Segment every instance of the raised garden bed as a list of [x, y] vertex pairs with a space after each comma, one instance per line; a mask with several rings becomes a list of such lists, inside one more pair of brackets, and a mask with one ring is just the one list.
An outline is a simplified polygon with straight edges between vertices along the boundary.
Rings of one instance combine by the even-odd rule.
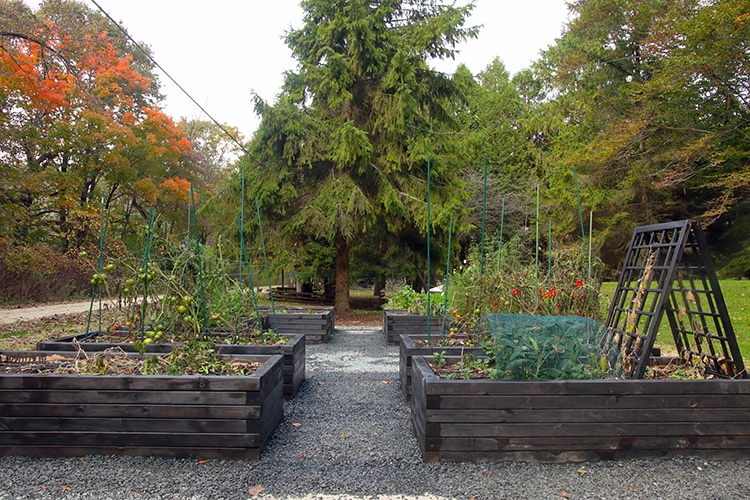
[[[17, 374], [0, 373], [0, 454], [39, 457], [82, 456], [91, 454], [259, 460], [262, 450], [283, 418], [282, 356], [224, 355], [224, 359], [243, 362], [255, 361], [263, 363], [252, 374], [245, 376], [190, 375], [186, 376], [142, 375]], [[16, 364], [29, 359], [52, 358], [53, 353], [26, 352], [2, 352], [0, 361]], [[53, 354], [54, 356], [73, 357], [73, 352]]]
[[305, 379], [305, 369], [306, 335], [289, 335], [287, 344], [256, 345], [252, 344], [216, 344], [216, 349], [219, 354], [274, 355], [283, 355], [283, 374], [284, 398], [288, 400], [295, 396]]
[[[469, 353], [475, 355], [480, 355], [484, 354], [480, 347], [473, 347], [462, 345], [439, 345], [441, 338], [440, 334], [430, 334], [430, 345], [427, 344], [428, 335], [401, 335], [399, 345], [399, 379], [402, 393], [408, 402], [411, 398], [412, 368], [412, 357], [418, 355], [430, 357], [435, 353], [445, 352], [446, 356], [459, 356], [465, 353]], [[458, 336], [453, 338], [455, 343], [466, 342], [467, 336]]]
[[267, 329], [274, 330], [278, 327], [277, 333], [281, 335], [305, 335], [307, 343], [327, 343], [334, 330], [334, 307], [290, 307], [276, 308], [275, 317], [269, 306], [262, 306], [263, 326]]
[[413, 426], [425, 462], [498, 461], [577, 462], [646, 457], [697, 456], [708, 459], [750, 459], [750, 423], [746, 416], [750, 408], [750, 380], [588, 380], [534, 381], [448, 380], [438, 378], [424, 356], [413, 356], [412, 361], [413, 374], [411, 408]]
[[[306, 335], [287, 335], [287, 344], [223, 344], [219, 336], [215, 345], [217, 352], [224, 354], [271, 355], [283, 355], [284, 395], [285, 399], [290, 399], [294, 397], [305, 379], [305, 365]], [[80, 348], [87, 352], [99, 352], [116, 346], [126, 352], [137, 352], [132, 342], [117, 342], [123, 337], [106, 332], [91, 332], [87, 335], [83, 333], [48, 341], [38, 342], [36, 348], [41, 351], [75, 351]], [[146, 346], [146, 353], [169, 353], [172, 349], [172, 343], [153, 343]]]
[[[383, 309], [383, 333], [386, 339], [389, 344], [398, 344], [400, 340], [400, 335], [411, 334], [420, 334], [427, 335], [428, 331], [428, 316], [411, 314], [406, 310]], [[429, 316], [430, 322], [429, 326], [431, 335], [441, 336], [442, 331], [442, 327], [444, 319], [442, 316]], [[446, 323], [446, 335], [450, 326]]]

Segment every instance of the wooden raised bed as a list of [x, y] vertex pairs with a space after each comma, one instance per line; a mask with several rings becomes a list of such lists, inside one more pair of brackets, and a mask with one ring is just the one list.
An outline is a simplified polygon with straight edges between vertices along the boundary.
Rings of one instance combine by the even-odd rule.
[[[420, 334], [427, 335], [428, 323], [428, 315], [413, 315], [406, 310], [393, 310], [383, 309], [383, 333], [386, 339], [389, 344], [398, 344], [400, 340], [400, 335], [411, 334]], [[442, 316], [430, 316], [430, 334], [440, 336], [442, 332], [442, 327], [444, 319]], [[446, 336], [450, 325], [446, 324]]]
[[[287, 335], [288, 342], [284, 344], [229, 344], [215, 343], [215, 349], [219, 354], [278, 355], [283, 355], [284, 393], [285, 399], [290, 399], [294, 397], [305, 379], [305, 363], [306, 339], [304, 335]], [[99, 332], [90, 332], [88, 336], [81, 334], [48, 341], [37, 342], [36, 349], [42, 351], [73, 351], [78, 350], [72, 340], [78, 341], [78, 346], [86, 352], [98, 352], [113, 347], [118, 347], [127, 352], [136, 353], [134, 344], [126, 342], [115, 342], [85, 341], [86, 338], [91, 339], [98, 336]], [[147, 353], [167, 353], [172, 351], [172, 343], [154, 343], [146, 346]], [[117, 336], [113, 336], [103, 333], [104, 338], [117, 340]]]
[[334, 307], [313, 307], [309, 308], [301, 307], [277, 307], [274, 315], [269, 306], [262, 306], [263, 325], [265, 329], [274, 330], [278, 327], [277, 333], [281, 335], [305, 335], [307, 343], [327, 343], [334, 330]]
[[[0, 455], [17, 455], [41, 457], [82, 456], [92, 454], [142, 455], [168, 457], [188, 457], [204, 459], [243, 459], [256, 460], [283, 418], [282, 356], [238, 356], [230, 356], [239, 361], [262, 361], [262, 366], [249, 376], [77, 375], [35, 374], [0, 374]], [[2, 360], [45, 356], [53, 353], [25, 352], [2, 352]], [[56, 353], [70, 356], [74, 353]]]
[[[399, 379], [402, 393], [408, 402], [411, 398], [412, 368], [412, 357], [419, 355], [430, 358], [435, 353], [439, 353], [444, 351], [447, 356], [459, 356], [465, 353], [479, 356], [484, 354], [483, 350], [479, 347], [455, 346], [440, 346], [436, 344], [441, 338], [439, 333], [430, 335], [430, 340], [433, 345], [429, 346], [425, 343], [419, 343], [419, 341], [427, 341], [428, 335], [401, 335], [399, 345]], [[463, 336], [458, 339], [467, 339]]]
[[[127, 331], [115, 332], [114, 336], [111, 332], [90, 331], [88, 334], [84, 333], [77, 334], [46, 341], [41, 341], [36, 344], [36, 349], [40, 351], [57, 351], [61, 352], [70, 351], [76, 351], [79, 347], [86, 352], [99, 352], [114, 347], [118, 347], [124, 351], [133, 353], [137, 352], [132, 342], [124, 341], [123, 337], [127, 335]], [[172, 344], [168, 342], [156, 342], [145, 346], [147, 353], [168, 353], [172, 351]], [[77, 348], [74, 340], [77, 344]]]
[[448, 380], [437, 378], [424, 356], [414, 356], [413, 360], [413, 377], [411, 407], [413, 427], [425, 462], [497, 461], [576, 462], [644, 457], [695, 456], [710, 459], [750, 459], [750, 380], [646, 380], [532, 381]]
[[283, 355], [283, 374], [284, 398], [288, 400], [295, 396], [305, 379], [305, 369], [306, 335], [287, 335], [288, 340], [286, 344], [272, 345], [234, 344], [215, 344], [216, 351], [220, 354], [276, 355]]

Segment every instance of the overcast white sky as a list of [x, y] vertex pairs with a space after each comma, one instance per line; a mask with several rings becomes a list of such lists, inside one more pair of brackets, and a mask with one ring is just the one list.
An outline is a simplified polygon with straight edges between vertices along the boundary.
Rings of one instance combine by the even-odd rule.
[[[252, 109], [251, 92], [255, 92], [268, 101], [273, 102], [280, 89], [284, 71], [295, 69], [295, 63], [282, 39], [287, 29], [301, 27], [302, 11], [297, 0], [96, 0], [117, 21], [122, 22], [136, 40], [150, 45], [156, 61], [219, 122], [238, 127], [248, 139], [256, 129], [260, 121]], [[440, 64], [437, 68], [450, 74], [461, 61], [476, 75], [498, 56], [512, 74], [526, 67], [559, 36], [569, 14], [565, 0], [478, 0], [468, 25], [483, 25], [478, 38], [462, 46], [457, 60]], [[162, 76], [162, 91], [167, 97], [165, 111], [174, 118], [206, 118], [166, 77]], [[459, 5], [466, 4], [466, 0], [458, 0]]]

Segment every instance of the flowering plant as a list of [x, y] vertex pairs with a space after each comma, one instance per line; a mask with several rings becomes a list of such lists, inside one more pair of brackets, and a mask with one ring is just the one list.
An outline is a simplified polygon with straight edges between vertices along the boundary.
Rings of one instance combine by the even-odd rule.
[[481, 260], [471, 253], [475, 264], [450, 276], [450, 296], [453, 300], [451, 311], [456, 317], [482, 313], [506, 313], [531, 315], [578, 316], [600, 319], [600, 293], [602, 264], [599, 260], [592, 261], [590, 266], [582, 245], [555, 245], [549, 254], [540, 258], [538, 263], [524, 254], [518, 239], [503, 244], [502, 250], [496, 250], [486, 255], [483, 270], [475, 263]]

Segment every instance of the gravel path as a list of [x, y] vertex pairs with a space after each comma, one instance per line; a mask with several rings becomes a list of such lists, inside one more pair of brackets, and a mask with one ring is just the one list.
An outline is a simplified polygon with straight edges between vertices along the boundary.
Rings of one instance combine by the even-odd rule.
[[285, 420], [259, 462], [182, 460], [141, 457], [94, 457], [62, 459], [31, 459], [20, 457], [0, 457], [0, 499], [43, 498], [90, 499], [306, 499], [525, 499], [750, 499], [750, 461], [712, 462], [696, 459], [674, 460], [644, 460], [556, 465], [515, 463], [493, 464], [423, 464], [410, 428], [408, 405], [402, 399], [398, 385], [398, 347], [387, 346], [378, 328], [338, 328], [329, 344], [307, 346], [307, 379], [296, 399], [285, 405]]
[[[90, 307], [90, 300], [85, 301], [65, 302], [53, 304], [46, 303], [27, 307], [12, 307], [0, 308], [0, 325], [5, 324], [12, 324], [21, 321], [30, 321], [52, 316], [72, 314], [88, 312]], [[98, 301], [94, 306], [98, 309]]]

